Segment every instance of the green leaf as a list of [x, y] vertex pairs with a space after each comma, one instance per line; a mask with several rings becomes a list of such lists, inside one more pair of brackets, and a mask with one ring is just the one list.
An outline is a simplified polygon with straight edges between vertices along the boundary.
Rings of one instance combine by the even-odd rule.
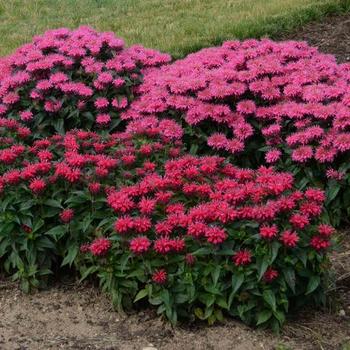
[[196, 144], [192, 144], [190, 150], [190, 154], [192, 155], [196, 155], [198, 150], [198, 145]]
[[150, 298], [149, 301], [151, 305], [158, 305], [162, 304], [162, 299], [160, 297], [156, 297], [154, 298]]
[[178, 304], [182, 304], [186, 302], [187, 300], [188, 302], [189, 296], [185, 294], [176, 294], [175, 299], [175, 303]]
[[216, 318], [215, 314], [212, 314], [208, 317], [207, 322], [208, 320], [208, 325], [210, 326], [214, 324], [216, 320]]
[[56, 244], [49, 239], [49, 238], [45, 236], [41, 236], [37, 243], [37, 248], [48, 248], [54, 250], [55, 250], [56, 246]]
[[274, 311], [276, 311], [276, 301], [274, 293], [270, 290], [265, 290], [263, 293], [263, 298], [266, 302], [271, 308]]
[[11, 250], [11, 244], [10, 240], [6, 239], [4, 239], [0, 244], [0, 257], [1, 257], [9, 250]]
[[61, 225], [59, 226], [53, 227], [53, 228], [46, 232], [46, 235], [52, 236], [56, 241], [58, 240], [66, 233], [67, 229], [65, 226]]
[[89, 268], [85, 269], [83, 273], [81, 275], [81, 279], [80, 277], [79, 283], [80, 283], [84, 280], [91, 274], [97, 271], [98, 269], [98, 267], [96, 266], [90, 266]]
[[326, 205], [330, 203], [337, 195], [338, 194], [341, 187], [340, 185], [334, 185], [330, 187], [329, 187], [326, 192], [326, 197], [327, 197], [326, 201]]
[[60, 213], [61, 209], [60, 208], [52, 207], [48, 207], [44, 209], [42, 216], [42, 218], [50, 218], [56, 216]]
[[163, 302], [166, 306], [169, 305], [170, 305], [170, 295], [168, 290], [163, 290], [161, 294], [160, 293], [160, 297]]
[[203, 248], [205, 247], [201, 248], [200, 248], [196, 251], [192, 253], [192, 255], [197, 256], [207, 255], [211, 253], [212, 251], [212, 249], [208, 248]]
[[259, 312], [258, 315], [257, 323], [256, 324], [257, 326], [263, 323], [264, 323], [270, 319], [272, 315], [272, 311], [270, 310], [266, 310]]
[[39, 219], [34, 225], [33, 229], [32, 230], [33, 233], [37, 231], [44, 225], [44, 221], [41, 219]]
[[21, 290], [25, 293], [29, 293], [30, 289], [30, 285], [28, 280], [26, 279], [25, 279], [21, 281], [20, 286]]
[[259, 282], [266, 271], [269, 265], [269, 260], [266, 255], [265, 257], [258, 259], [257, 263], [258, 273], [258, 280]]
[[318, 276], [312, 276], [309, 281], [305, 295], [307, 295], [311, 293], [319, 286], [320, 282], [320, 277]]
[[279, 242], [275, 241], [271, 244], [271, 255], [270, 264], [272, 264], [276, 258], [278, 254], [279, 249], [281, 246], [281, 244]]
[[49, 199], [44, 202], [45, 205], [57, 208], [61, 208], [62, 210], [63, 206], [56, 200], [52, 199]]
[[224, 309], [228, 309], [228, 305], [224, 297], [220, 297], [216, 299], [216, 304]]
[[82, 225], [82, 231], [85, 233], [89, 227], [92, 221], [91, 217], [89, 216], [91, 215], [86, 215], [83, 220]]
[[60, 134], [64, 134], [64, 119], [62, 118], [55, 118], [52, 123], [53, 126], [56, 132]]
[[50, 275], [48, 274], [53, 274], [53, 272], [49, 269], [43, 269], [41, 270], [40, 270], [38, 274], [41, 276]]
[[200, 308], [195, 308], [194, 311], [195, 316], [199, 319], [202, 320], [204, 320], [204, 313], [202, 309]]
[[232, 293], [236, 293], [241, 286], [244, 280], [244, 274], [242, 273], [238, 273], [232, 276]]
[[69, 248], [67, 254], [64, 259], [61, 265], [61, 266], [65, 266], [65, 265], [69, 264], [69, 266], [71, 266], [78, 253], [79, 249], [78, 245], [76, 245], [72, 244]]
[[219, 321], [222, 322], [224, 321], [224, 317], [222, 311], [219, 309], [218, 309], [214, 311], [215, 318]]
[[149, 289], [145, 288], [141, 290], [140, 290], [135, 297], [134, 302], [136, 302], [142, 299], [148, 295], [148, 290]]
[[232, 304], [233, 299], [236, 293], [239, 289], [244, 281], [244, 274], [242, 273], [237, 273], [232, 276], [232, 291], [229, 296], [228, 303], [228, 308], [230, 308]]
[[217, 265], [214, 271], [211, 272], [214, 286], [216, 286], [219, 279], [220, 274], [221, 270], [221, 266], [219, 265]]
[[285, 317], [284, 313], [278, 310], [277, 311], [273, 313], [274, 316], [279, 322], [281, 326], [285, 321]]
[[288, 269], [284, 269], [283, 272], [285, 279], [289, 287], [290, 287], [294, 294], [295, 294], [295, 273], [293, 269], [291, 268], [286, 268]]
[[20, 209], [20, 211], [24, 211], [31, 208], [31, 207], [35, 205], [35, 202], [32, 200], [28, 200], [30, 201], [27, 201], [21, 204], [19, 211]]
[[297, 257], [301, 260], [305, 268], [307, 264], [307, 252], [303, 249], [299, 249], [301, 250], [296, 251], [296, 253], [295, 253]]
[[280, 323], [277, 319], [273, 319], [270, 324], [272, 330], [275, 334], [279, 334], [280, 332]]

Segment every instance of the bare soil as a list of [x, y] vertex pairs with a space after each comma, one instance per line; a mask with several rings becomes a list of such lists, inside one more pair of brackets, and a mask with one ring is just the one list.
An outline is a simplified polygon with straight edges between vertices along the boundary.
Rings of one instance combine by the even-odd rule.
[[[334, 297], [332, 304], [325, 310], [306, 310], [289, 319], [281, 335], [277, 336], [267, 331], [251, 329], [234, 320], [229, 320], [222, 324], [209, 327], [204, 324], [187, 325], [173, 328], [149, 310], [136, 312], [130, 315], [121, 315], [112, 310], [109, 298], [100, 293], [95, 286], [60, 283], [47, 290], [28, 295], [21, 293], [17, 286], [7, 281], [0, 281], [0, 350], [83, 349], [116, 350], [140, 349], [189, 350], [233, 349], [240, 350], [309, 350], [313, 349], [328, 350], [350, 350], [350, 232], [343, 235], [343, 244], [341, 250], [332, 256], [333, 266], [338, 284], [332, 293]], [[278, 38], [283, 39], [305, 40], [322, 51], [335, 54], [339, 62], [350, 61], [350, 14], [324, 19], [322, 23], [311, 23], [294, 33]]]
[[320, 51], [335, 55], [339, 63], [350, 62], [350, 14], [343, 14], [345, 15], [332, 16], [324, 18], [321, 22], [312, 22], [299, 29], [295, 33], [283, 34], [282, 36], [275, 38], [278, 40], [299, 40], [306, 41], [311, 45], [319, 48]]

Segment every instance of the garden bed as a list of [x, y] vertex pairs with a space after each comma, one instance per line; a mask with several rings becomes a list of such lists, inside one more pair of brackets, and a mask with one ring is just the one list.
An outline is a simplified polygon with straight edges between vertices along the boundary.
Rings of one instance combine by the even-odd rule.
[[100, 293], [99, 289], [90, 285], [79, 285], [62, 281], [48, 290], [28, 295], [21, 293], [17, 287], [6, 281], [0, 282], [0, 348], [6, 350], [21, 349], [80, 349], [121, 350], [152, 348], [168, 350], [183, 349], [189, 350], [232, 349], [232, 343], [237, 350], [269, 349], [284, 350], [338, 349], [347, 350], [350, 343], [350, 268], [349, 260], [350, 251], [349, 234], [344, 234], [347, 240], [342, 250], [333, 255], [333, 261], [340, 283], [336, 292], [336, 302], [327, 309], [322, 311], [308, 310], [287, 322], [279, 338], [269, 331], [252, 330], [234, 319], [211, 327], [203, 323], [197, 323], [193, 326], [178, 327], [173, 329], [168, 322], [163, 321], [148, 309], [128, 315], [121, 315], [112, 310], [109, 298]]
[[[333, 255], [333, 262], [339, 283], [338, 289], [334, 291], [336, 302], [324, 311], [306, 310], [303, 315], [299, 315], [295, 320], [291, 319], [286, 325], [280, 338], [269, 332], [251, 330], [239, 322], [230, 320], [221, 325], [209, 327], [204, 324], [198, 324], [193, 328], [189, 326], [172, 329], [169, 324], [160, 320], [153, 312], [146, 310], [126, 316], [115, 313], [110, 306], [110, 300], [103, 295], [94, 286], [59, 283], [48, 290], [29, 295], [22, 294], [17, 287], [6, 281], [0, 282], [0, 349], [139, 349], [147, 346], [162, 349], [202, 349], [231, 348], [234, 343], [236, 348], [244, 350], [253, 349], [349, 349], [345, 346], [350, 346], [350, 239], [348, 234], [344, 234], [344, 244], [341, 250]], [[323, 51], [336, 54], [340, 63], [350, 59], [350, 48], [347, 38], [350, 21], [350, 14], [326, 19], [323, 23], [309, 24], [297, 33], [291, 34], [288, 38], [306, 40]]]

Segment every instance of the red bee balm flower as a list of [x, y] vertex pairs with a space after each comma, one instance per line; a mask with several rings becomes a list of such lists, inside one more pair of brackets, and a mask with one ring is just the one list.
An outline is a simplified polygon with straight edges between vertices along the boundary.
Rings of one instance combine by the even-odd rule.
[[73, 218], [74, 217], [74, 213], [73, 209], [67, 209], [63, 210], [60, 214], [60, 217], [61, 221], [65, 223], [69, 223]]
[[158, 284], [165, 284], [165, 283], [167, 280], [167, 273], [164, 269], [160, 269], [160, 270], [155, 271], [152, 276], [153, 283], [154, 282]]
[[314, 249], [318, 251], [328, 248], [330, 245], [330, 241], [321, 236], [313, 236], [310, 242], [310, 246], [314, 248]]
[[28, 234], [32, 232], [32, 228], [26, 225], [21, 225], [22, 230], [26, 233], [28, 233]]
[[335, 229], [331, 226], [326, 224], [320, 224], [318, 227], [318, 231], [321, 236], [325, 237], [329, 237], [335, 233]]
[[273, 226], [264, 226], [260, 227], [260, 236], [263, 238], [268, 239], [272, 238], [276, 236], [278, 232], [278, 229], [276, 225], [271, 225]]
[[90, 251], [93, 255], [98, 256], [102, 256], [106, 254], [110, 248], [111, 247], [111, 243], [109, 239], [105, 238], [98, 238], [93, 241], [90, 246]]
[[101, 184], [99, 183], [90, 183], [88, 186], [88, 188], [91, 194], [96, 194], [100, 192], [101, 188]]
[[233, 261], [236, 266], [244, 265], [248, 265], [251, 262], [252, 258], [251, 252], [247, 250], [243, 250], [236, 252], [234, 256], [232, 258]]
[[147, 251], [148, 251], [149, 248], [151, 244], [150, 240], [146, 237], [142, 236], [141, 237], [137, 237], [131, 240], [130, 245], [130, 249], [133, 253], [137, 254], [141, 254]]
[[226, 240], [227, 236], [226, 231], [217, 227], [210, 227], [205, 230], [205, 236], [207, 239], [209, 243], [216, 244], [220, 244], [224, 241]]
[[80, 252], [82, 253], [86, 253], [90, 251], [90, 245], [87, 243], [85, 243], [81, 245], [80, 248]]
[[288, 230], [287, 230], [283, 232], [281, 236], [281, 240], [285, 246], [290, 247], [295, 247], [298, 241], [299, 241], [299, 237], [295, 232]]
[[196, 257], [194, 255], [190, 254], [186, 254], [185, 258], [186, 264], [190, 266], [194, 265], [196, 261]]
[[46, 184], [44, 180], [40, 179], [35, 179], [33, 180], [32, 180], [29, 186], [29, 187], [32, 191], [35, 194], [39, 194], [44, 191], [45, 187], [46, 189]]
[[278, 271], [273, 269], [274, 268], [268, 268], [264, 274], [263, 278], [265, 282], [269, 283], [276, 279], [279, 275]]
[[302, 215], [297, 213], [293, 215], [292, 215], [289, 221], [290, 221], [291, 224], [296, 228], [302, 229], [310, 223], [308, 216], [304, 215]]

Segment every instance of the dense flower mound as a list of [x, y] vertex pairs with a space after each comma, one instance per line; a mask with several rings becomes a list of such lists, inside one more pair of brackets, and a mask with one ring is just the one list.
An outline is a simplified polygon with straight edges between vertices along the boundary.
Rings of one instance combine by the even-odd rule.
[[282, 170], [289, 169], [292, 163], [298, 165], [301, 174], [297, 176], [298, 181], [307, 179], [312, 183], [323, 181], [328, 177], [341, 179], [348, 160], [348, 152], [350, 148], [350, 96], [349, 92], [350, 64], [337, 65], [334, 56], [322, 54], [302, 42], [275, 42], [268, 40], [248, 40], [242, 42], [234, 41], [225, 43], [220, 47], [204, 49], [172, 64], [156, 70], [150, 70], [139, 89], [140, 96], [121, 116], [125, 119], [138, 119], [145, 116], [174, 117], [185, 130], [185, 140], [192, 149], [198, 148], [198, 153], [208, 153], [208, 147], [227, 156], [232, 155], [235, 162], [244, 166], [258, 166], [262, 164], [278, 164]]
[[[212, 148], [236, 154], [244, 151], [246, 143], [257, 134], [264, 139], [264, 143], [267, 147], [266, 159], [267, 163], [275, 163], [281, 156], [281, 152], [287, 147], [292, 150], [292, 159], [297, 162], [305, 162], [313, 158], [322, 163], [332, 162], [337, 155], [350, 149], [349, 117], [350, 97], [348, 90], [350, 77], [348, 65], [338, 66], [333, 56], [322, 54], [304, 43], [296, 42], [273, 42], [269, 40], [248, 40], [243, 42], [225, 42], [222, 47], [204, 49], [172, 64], [157, 70], [152, 70], [146, 75], [144, 83], [139, 89], [141, 96], [122, 116], [127, 119], [156, 114], [162, 116], [173, 110], [183, 112], [182, 116], [187, 124], [194, 127], [211, 124], [207, 142]], [[220, 132], [224, 125], [226, 133]], [[254, 130], [257, 123], [259, 130]]]
[[134, 298], [139, 299], [147, 297], [151, 304], [159, 305], [158, 312], [163, 313], [174, 323], [178, 317], [190, 317], [194, 314], [201, 319], [207, 319], [211, 322], [222, 317], [222, 310], [239, 317], [247, 323], [256, 324], [267, 323], [277, 328], [282, 324], [290, 303], [319, 296], [322, 292], [321, 278], [328, 268], [326, 254], [334, 228], [319, 222], [325, 195], [320, 189], [309, 188], [302, 192], [293, 189], [293, 176], [288, 173], [279, 173], [270, 168], [261, 167], [257, 170], [241, 169], [226, 162], [224, 158], [185, 156], [165, 163], [165, 172], [163, 176], [155, 172], [147, 175], [135, 184], [112, 189], [108, 193], [107, 202], [115, 214], [114, 233], [82, 246], [87, 266], [98, 266], [98, 271], [105, 289], [117, 296], [116, 303], [120, 308]]
[[18, 120], [30, 127], [36, 136], [46, 136], [56, 132], [62, 133], [67, 130], [74, 128], [94, 129], [99, 128], [105, 128], [114, 129], [120, 122], [119, 113], [127, 107], [133, 96], [133, 87], [142, 82], [142, 69], [158, 66], [169, 61], [171, 56], [137, 45], [124, 49], [124, 43], [111, 32], [105, 32], [99, 33], [88, 27], [81, 27], [74, 31], [64, 28], [48, 31], [41, 36], [34, 37], [33, 42], [22, 46], [13, 54], [1, 60], [0, 65], [0, 116]]
[[113, 186], [132, 184], [158, 169], [162, 169], [165, 160], [180, 155], [182, 147], [180, 141], [174, 141], [163, 133], [168, 134], [166, 128], [156, 128], [143, 130], [134, 123], [134, 131], [102, 135], [90, 131], [73, 130], [63, 135], [56, 134], [48, 138], [37, 140], [30, 145], [22, 138], [30, 136], [30, 130], [23, 127], [15, 120], [0, 118], [0, 184], [1, 202], [0, 223], [2, 230], [0, 237], [0, 258], [7, 273], [17, 272], [16, 277], [24, 283], [23, 287], [26, 291], [31, 286], [37, 286], [42, 275], [49, 273], [56, 261], [63, 259], [64, 264], [72, 264], [78, 252], [81, 243], [96, 232], [102, 233], [110, 227], [108, 219], [108, 208], [105, 196]]

